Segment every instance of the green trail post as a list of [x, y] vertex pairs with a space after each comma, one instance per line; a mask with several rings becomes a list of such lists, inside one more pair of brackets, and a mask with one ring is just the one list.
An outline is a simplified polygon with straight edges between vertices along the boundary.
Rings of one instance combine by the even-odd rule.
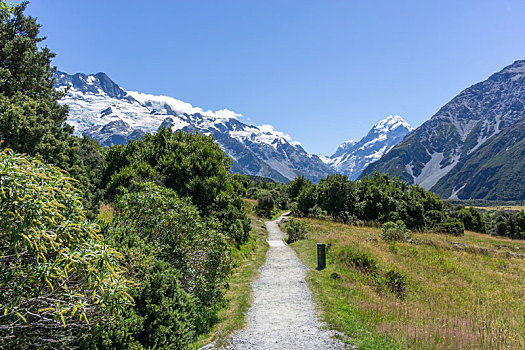
[[326, 268], [326, 245], [323, 243], [317, 243], [317, 262], [318, 260], [317, 270], [322, 270]]

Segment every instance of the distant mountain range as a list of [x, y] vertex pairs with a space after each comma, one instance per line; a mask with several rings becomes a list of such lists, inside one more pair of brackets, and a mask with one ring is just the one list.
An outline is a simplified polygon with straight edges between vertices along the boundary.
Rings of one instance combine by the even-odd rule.
[[525, 200], [525, 60], [516, 62], [485, 80], [466, 89], [444, 106], [429, 120], [419, 127], [378, 161], [368, 166], [361, 176], [373, 173], [377, 171], [399, 177], [409, 183], [419, 184], [445, 198], [456, 199]]
[[337, 172], [346, 175], [352, 180], [357, 179], [367, 166], [378, 160], [394, 146], [398, 144], [405, 136], [414, 130], [412, 127], [399, 116], [390, 116], [374, 125], [367, 135], [357, 142], [352, 140], [347, 141], [340, 145], [334, 154], [330, 157], [321, 157], [322, 160]]
[[417, 184], [438, 194], [443, 198], [458, 199], [525, 200], [525, 61], [517, 61], [487, 79], [466, 89], [444, 106], [431, 118], [415, 130], [399, 116], [390, 116], [376, 124], [365, 137], [358, 141], [348, 141], [341, 144], [334, 154], [328, 157], [309, 154], [297, 143], [292, 142], [286, 134], [275, 130], [270, 126], [255, 126], [240, 122], [238, 114], [228, 110], [206, 111], [171, 97], [151, 95], [124, 90], [103, 73], [91, 75], [79, 74], [71, 75], [61, 72], [56, 73], [56, 88], [61, 89], [70, 87], [61, 103], [69, 105], [70, 115], [67, 122], [75, 127], [76, 135], [87, 134], [106, 146], [125, 143], [130, 139], [142, 137], [146, 132], [154, 132], [162, 125], [169, 125], [175, 130], [193, 130], [212, 136], [231, 160], [232, 172], [267, 177], [277, 181], [286, 182], [302, 174], [314, 182], [330, 174], [341, 173], [353, 179], [372, 174], [377, 171], [395, 176], [411, 184]]
[[256, 126], [245, 124], [238, 119], [239, 115], [229, 110], [206, 111], [174, 98], [163, 96], [157, 96], [124, 90], [103, 73], [88, 75], [80, 73], [73, 75], [58, 71], [55, 75], [57, 89], [68, 88], [66, 96], [61, 100], [61, 104], [68, 104], [70, 112], [67, 123], [74, 126], [76, 135], [86, 134], [106, 146], [126, 143], [129, 139], [140, 138], [146, 133], [155, 131], [162, 125], [171, 126], [173, 130], [190, 130], [213, 136], [216, 141], [230, 159], [232, 172], [267, 177], [277, 181], [287, 182], [299, 175], [303, 175], [313, 181], [334, 173], [334, 170], [324, 163], [318, 156], [307, 153], [299, 144], [291, 142], [287, 135], [275, 130], [270, 125]]

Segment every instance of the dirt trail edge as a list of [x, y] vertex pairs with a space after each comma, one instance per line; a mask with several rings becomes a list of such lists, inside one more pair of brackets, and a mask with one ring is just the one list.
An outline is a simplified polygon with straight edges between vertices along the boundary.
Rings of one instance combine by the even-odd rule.
[[234, 334], [227, 349], [259, 349], [263, 350], [268, 349], [346, 349], [343, 343], [333, 338], [336, 332], [322, 329], [323, 324], [318, 321], [311, 295], [305, 280], [307, 267], [303, 265], [291, 248], [284, 243], [283, 234], [279, 228], [278, 222], [282, 217], [275, 221], [265, 222], [269, 234], [268, 241], [270, 247], [268, 251], [265, 265], [260, 268], [260, 277], [253, 284], [254, 301], [247, 314], [247, 328], [241, 330]]

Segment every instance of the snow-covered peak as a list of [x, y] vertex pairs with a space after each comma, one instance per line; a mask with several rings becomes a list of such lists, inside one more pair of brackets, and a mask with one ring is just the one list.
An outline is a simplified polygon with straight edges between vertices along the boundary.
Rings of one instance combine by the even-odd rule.
[[325, 164], [330, 165], [333, 163], [333, 159], [329, 157], [319, 154], [316, 156], [320, 158], [319, 159]]
[[227, 109], [215, 110], [207, 110], [169, 96], [160, 96], [132, 91], [126, 91], [116, 84], [105, 73], [89, 74], [78, 73], [71, 75], [58, 71], [55, 75], [57, 89], [63, 90], [67, 89], [67, 93], [59, 103], [69, 105], [69, 114], [67, 123], [74, 127], [76, 135], [89, 135], [105, 146], [125, 143], [132, 139], [144, 137], [146, 133], [155, 132], [160, 126], [168, 126], [175, 130], [197, 131], [202, 134], [212, 136], [231, 161], [231, 171], [245, 174], [269, 177], [278, 181], [289, 181], [302, 174], [314, 182], [334, 172], [316, 156], [309, 154], [287, 134], [277, 130], [271, 125], [250, 125], [241, 121], [242, 115]]
[[358, 142], [354, 140], [349, 140], [344, 142], [338, 147], [344, 148], [353, 146]]
[[382, 133], [391, 131], [398, 128], [398, 127], [402, 127], [406, 128], [410, 132], [414, 130], [401, 116], [395, 115], [390, 115], [376, 124], [374, 126], [372, 130], [374, 130], [377, 132]]
[[373, 162], [378, 160], [405, 137], [409, 133], [414, 130], [402, 117], [395, 115], [391, 115], [384, 119], [374, 125], [367, 135], [357, 142], [350, 140], [342, 143], [331, 157], [319, 157], [323, 162], [342, 174], [348, 175], [350, 179], [356, 179], [365, 168]]
[[116, 84], [105, 74], [101, 72], [94, 74], [87, 74], [79, 73], [72, 75], [59, 71], [55, 73], [55, 81], [56, 79], [55, 87], [62, 89], [68, 87], [72, 90], [75, 90], [82, 93], [94, 95], [107, 96], [114, 98], [123, 98], [127, 93]]

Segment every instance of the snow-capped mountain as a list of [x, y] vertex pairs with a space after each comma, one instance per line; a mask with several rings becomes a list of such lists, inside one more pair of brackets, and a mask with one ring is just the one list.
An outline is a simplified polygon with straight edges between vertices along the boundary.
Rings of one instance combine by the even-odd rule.
[[77, 135], [85, 134], [95, 139], [105, 146], [125, 143], [130, 139], [142, 137], [146, 133], [154, 132], [162, 125], [171, 126], [173, 130], [190, 130], [213, 136], [216, 141], [230, 159], [232, 172], [262, 176], [285, 182], [301, 174], [314, 181], [334, 172], [316, 156], [309, 154], [297, 143], [292, 142], [289, 136], [273, 129], [270, 125], [256, 126], [245, 124], [239, 120], [240, 115], [229, 110], [207, 111], [171, 97], [152, 95], [124, 90], [103, 73], [88, 75], [80, 73], [72, 75], [57, 71], [55, 75], [57, 89], [67, 89], [66, 95], [60, 102], [69, 106], [69, 115], [67, 123], [73, 126]]
[[375, 125], [367, 135], [357, 142], [352, 140], [342, 143], [331, 157], [325, 157], [321, 158], [323, 161], [339, 173], [346, 175], [352, 180], [357, 179], [364, 169], [370, 164], [378, 160], [394, 146], [400, 142], [407, 134], [414, 130], [410, 125], [399, 116], [389, 116]]
[[418, 184], [437, 193], [444, 198], [461, 199], [525, 199], [525, 134], [523, 133], [525, 120], [525, 60], [515, 62], [487, 79], [464, 90], [444, 106], [430, 119], [419, 127], [378, 161], [372, 164], [364, 171], [362, 176], [378, 171], [399, 177], [407, 182]]

